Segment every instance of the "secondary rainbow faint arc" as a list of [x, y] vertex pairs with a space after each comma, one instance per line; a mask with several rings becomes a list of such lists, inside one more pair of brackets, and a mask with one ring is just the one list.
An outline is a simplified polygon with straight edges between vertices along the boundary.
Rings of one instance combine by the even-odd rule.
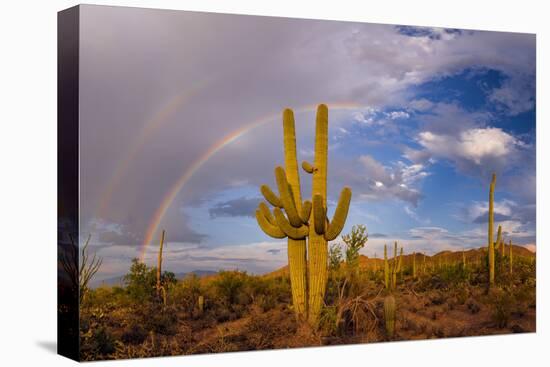
[[159, 130], [172, 114], [176, 111], [190, 98], [204, 88], [210, 83], [210, 79], [208, 79], [197, 83], [177, 94], [142, 127], [137, 137], [132, 142], [129, 148], [124, 155], [118, 162], [115, 168], [113, 175], [101, 193], [99, 202], [96, 211], [96, 217], [101, 217], [104, 211], [109, 203], [114, 192], [121, 183], [137, 154], [150, 137], [155, 131]]
[[[187, 168], [162, 199], [161, 203], [155, 212], [149, 225], [141, 249], [139, 258], [143, 261], [147, 248], [151, 242], [166, 212], [180, 191], [201, 166], [205, 164], [210, 158], [223, 148], [251, 130], [268, 122], [281, 118], [281, 113], [263, 116], [227, 135], [212, 145], [195, 161]], [[347, 102], [343, 103], [336, 103], [332, 104], [328, 103], [329, 109], [336, 110], [356, 109], [360, 108], [360, 104], [353, 102]], [[297, 113], [301, 113], [315, 110], [318, 105], [307, 105], [293, 110]]]

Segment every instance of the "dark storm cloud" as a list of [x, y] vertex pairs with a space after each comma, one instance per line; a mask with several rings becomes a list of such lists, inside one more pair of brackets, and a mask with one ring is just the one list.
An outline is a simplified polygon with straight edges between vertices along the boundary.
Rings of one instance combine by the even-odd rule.
[[228, 201], [216, 203], [213, 207], [209, 209], [209, 213], [211, 218], [224, 217], [255, 217], [255, 212], [261, 199], [257, 197], [253, 198], [241, 197], [242, 198], [233, 199]]

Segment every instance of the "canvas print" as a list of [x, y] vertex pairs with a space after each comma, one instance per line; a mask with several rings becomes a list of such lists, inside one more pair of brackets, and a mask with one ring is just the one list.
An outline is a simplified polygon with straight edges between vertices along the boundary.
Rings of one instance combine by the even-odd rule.
[[536, 64], [536, 39], [534, 34], [103, 6], [83, 5], [59, 12], [59, 190], [58, 293], [59, 353], [86, 361], [398, 341], [536, 332]]

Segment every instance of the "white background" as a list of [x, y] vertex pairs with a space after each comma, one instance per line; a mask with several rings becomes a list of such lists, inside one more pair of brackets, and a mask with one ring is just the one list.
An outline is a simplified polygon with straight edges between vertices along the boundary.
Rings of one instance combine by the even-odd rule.
[[[56, 355], [56, 29], [56, 12], [78, 3], [71, 1], [51, 0], [33, 1], [13, 0], [0, 3], [0, 218], [0, 366], [28, 365], [59, 366], [71, 365], [75, 362]], [[537, 33], [537, 219], [537, 259], [538, 265], [537, 334], [491, 337], [479, 337], [430, 341], [389, 343], [354, 346], [313, 348], [283, 351], [251, 352], [98, 363], [120, 366], [180, 366], [290, 366], [378, 365], [467, 366], [471, 365], [526, 366], [548, 365], [550, 340], [549, 325], [548, 255], [546, 250], [549, 200], [542, 188], [549, 185], [547, 164], [543, 157], [549, 157], [548, 96], [550, 36], [548, 10], [544, 9], [545, 1], [475, 1], [465, 0], [443, 1], [348, 1], [340, 0], [327, 3], [301, 1], [215, 0], [158, 1], [95, 1], [96, 4], [119, 5], [340, 20]]]

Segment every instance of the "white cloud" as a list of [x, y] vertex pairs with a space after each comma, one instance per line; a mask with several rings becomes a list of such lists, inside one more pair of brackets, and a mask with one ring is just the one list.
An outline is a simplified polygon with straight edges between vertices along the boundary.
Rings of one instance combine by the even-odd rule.
[[431, 222], [429, 219], [422, 219], [415, 210], [409, 207], [410, 206], [405, 206], [404, 209], [405, 213], [411, 218], [417, 222], [427, 225], [428, 224]]
[[409, 113], [408, 113], [404, 111], [391, 111], [385, 113], [385, 116], [393, 120], [400, 119], [407, 119], [410, 117]]
[[434, 103], [426, 99], [422, 98], [423, 99], [416, 99], [409, 102], [409, 108], [410, 108], [417, 111], [425, 111], [433, 108], [434, 104]]
[[432, 157], [447, 159], [453, 162], [460, 171], [468, 173], [484, 173], [496, 171], [499, 172], [512, 165], [518, 157], [517, 152], [517, 148], [523, 146], [521, 142], [513, 136], [505, 132], [499, 128], [476, 128], [463, 131], [457, 135], [438, 134], [430, 131], [424, 131], [418, 134], [417, 141]]
[[512, 116], [531, 110], [535, 105], [535, 98], [534, 94], [535, 86], [535, 80], [534, 75], [526, 75], [528, 76], [514, 74], [512, 77], [507, 79], [502, 86], [491, 91], [488, 95], [490, 101], [496, 104], [497, 108]]
[[364, 155], [359, 157], [359, 161], [361, 168], [359, 175], [354, 177], [357, 182], [352, 186], [359, 191], [359, 196], [366, 200], [379, 200], [395, 198], [410, 203], [415, 207], [422, 195], [419, 190], [414, 187], [420, 180], [428, 175], [422, 164], [416, 164], [408, 165], [402, 161], [396, 162], [392, 167], [386, 167], [370, 155]]

